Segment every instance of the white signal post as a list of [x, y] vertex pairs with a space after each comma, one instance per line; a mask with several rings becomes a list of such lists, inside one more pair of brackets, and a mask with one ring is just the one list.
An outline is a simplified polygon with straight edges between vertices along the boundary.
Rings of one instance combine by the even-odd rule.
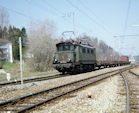
[[23, 84], [23, 73], [22, 60], [22, 44], [21, 37], [19, 37], [19, 46], [20, 58], [20, 68], [21, 80], [21, 84]]

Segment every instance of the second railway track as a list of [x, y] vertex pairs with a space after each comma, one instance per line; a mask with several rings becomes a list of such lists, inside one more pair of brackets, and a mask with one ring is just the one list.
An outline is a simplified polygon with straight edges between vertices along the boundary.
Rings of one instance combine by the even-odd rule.
[[119, 72], [113, 72], [112, 74], [106, 73], [107, 74], [102, 74], [97, 76], [91, 77], [84, 79], [73, 82], [66, 84], [62, 85], [52, 88], [39, 92], [33, 93], [35, 94], [28, 95], [11, 100], [1, 103], [0, 104], [0, 111], [3, 112], [11, 111], [12, 112], [24, 112], [30, 109], [35, 108], [35, 107], [40, 105], [44, 103], [46, 103], [57, 98], [69, 93], [86, 86], [88, 85], [104, 79], [109, 77], [110, 76], [117, 74]]
[[130, 103], [131, 113], [139, 113], [139, 76], [137, 74], [133, 74], [133, 71], [132, 74], [130, 70], [127, 74], [127, 79], [129, 84], [130, 94]]
[[109, 72], [101, 74], [91, 77], [89, 77], [85, 79], [80, 80], [65, 84], [55, 87], [38, 92], [28, 95], [24, 96], [14, 99], [10, 100], [0, 103], [0, 111], [2, 112], [6, 112], [8, 111], [13, 112], [17, 112], [19, 113], [24, 112], [42, 104], [49, 102], [57, 98], [72, 92], [89, 85], [97, 82], [102, 80], [119, 73], [119, 71], [112, 71], [111, 73]]
[[[28, 83], [40, 81], [48, 80], [62, 77], [70, 76], [71, 75], [67, 75], [55, 74], [57, 75], [52, 75], [48, 76], [38, 77], [26, 79], [24, 79], [24, 83]], [[17, 81], [4, 82], [0, 82], [0, 88], [6, 86], [12, 85], [16, 85], [21, 84], [21, 80], [17, 80]], [[131, 66], [130, 68], [132, 68]], [[115, 69], [114, 71], [116, 71]], [[123, 67], [123, 69], [124, 69], [124, 68]]]
[[121, 74], [123, 78], [124, 82], [126, 86], [126, 108], [127, 108], [126, 112], [129, 113], [139, 113], [139, 76], [133, 72], [131, 71], [127, 71], [123, 73], [121, 73]]
[[[70, 75], [65, 75], [57, 74], [55, 75], [47, 76], [32, 78], [28, 79], [24, 79], [24, 83], [28, 83], [40, 81], [48, 80], [57, 78], [69, 76]], [[17, 81], [3, 82], [0, 83], [0, 87], [11, 85], [16, 85], [21, 84], [21, 80], [17, 80]]]

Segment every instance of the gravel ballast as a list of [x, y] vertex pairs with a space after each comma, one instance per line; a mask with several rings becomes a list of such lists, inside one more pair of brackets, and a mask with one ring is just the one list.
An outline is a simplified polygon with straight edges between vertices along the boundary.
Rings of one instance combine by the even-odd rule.
[[50, 88], [60, 85], [74, 81], [78, 80], [99, 74], [121, 68], [125, 67], [127, 66], [123, 66], [119, 67], [109, 68], [98, 70], [91, 72], [75, 75], [65, 77], [61, 78], [53, 79], [50, 80], [37, 82], [24, 84], [23, 86], [19, 85], [13, 86], [8, 86], [1, 88], [0, 89], [0, 102], [7, 101], [5, 100], [16, 98], [20, 96], [22, 96], [33, 93], [39, 91]]
[[[108, 79], [98, 83], [98, 84], [91, 86], [88, 87], [80, 91], [73, 93], [70, 95], [55, 102], [48, 104], [47, 104], [42, 107], [41, 106], [41, 110], [37, 110], [32, 113], [118, 113], [125, 112], [126, 110], [126, 100], [124, 95], [120, 95], [120, 91], [123, 89], [120, 87], [119, 86], [119, 76], [115, 76], [113, 77]], [[88, 98], [88, 94], [91, 94], [91, 98]]]
[[139, 75], [139, 66], [133, 69], [130, 70], [137, 74]]

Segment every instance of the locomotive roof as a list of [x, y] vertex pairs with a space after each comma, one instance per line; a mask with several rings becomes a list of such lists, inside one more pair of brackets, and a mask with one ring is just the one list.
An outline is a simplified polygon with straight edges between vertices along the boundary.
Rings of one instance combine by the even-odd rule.
[[73, 41], [62, 41], [56, 44], [57, 47], [59, 44], [68, 43], [70, 43], [74, 45], [77, 45], [88, 48], [92, 48], [93, 50], [94, 47], [88, 44], [83, 44], [80, 42], [75, 41], [71, 40]]
[[89, 45], [81, 44], [79, 44], [83, 47], [90, 48], [94, 49], [92, 48], [96, 48], [94, 47]]

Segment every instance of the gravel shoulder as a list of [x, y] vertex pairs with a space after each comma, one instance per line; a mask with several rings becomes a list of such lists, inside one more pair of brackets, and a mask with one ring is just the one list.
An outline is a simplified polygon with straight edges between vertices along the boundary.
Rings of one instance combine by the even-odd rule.
[[[42, 110], [36, 110], [32, 113], [124, 113], [126, 109], [126, 103], [125, 96], [119, 94], [122, 89], [119, 86], [119, 76], [121, 75], [119, 75], [111, 78], [109, 78], [100, 82], [99, 83], [88, 87], [82, 90], [71, 94], [64, 98], [62, 98], [53, 103], [47, 104], [40, 108]], [[88, 98], [88, 94], [89, 92], [92, 96], [92, 98]]]
[[137, 68], [132, 69], [133, 72], [139, 75], [139, 66], [135, 67]]
[[13, 86], [8, 86], [1, 88], [0, 89], [0, 102], [7, 101], [5, 100], [16, 98], [20, 96], [22, 96], [33, 93], [39, 91], [50, 88], [60, 85], [74, 81], [78, 80], [99, 74], [121, 68], [125, 67], [127, 66], [122, 66], [120, 67], [108, 68], [94, 71], [92, 72], [85, 73], [71, 76], [64, 77], [62, 78], [52, 79], [50, 80], [37, 82], [24, 84], [23, 86], [19, 85]]

